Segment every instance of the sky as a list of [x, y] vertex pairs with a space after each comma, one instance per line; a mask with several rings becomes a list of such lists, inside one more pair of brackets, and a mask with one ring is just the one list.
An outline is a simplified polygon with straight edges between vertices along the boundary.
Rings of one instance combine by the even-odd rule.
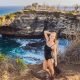
[[80, 0], [0, 0], [0, 6], [27, 6], [28, 5], [36, 2], [40, 4], [50, 5], [54, 5], [67, 6], [72, 6], [77, 4], [80, 5]]

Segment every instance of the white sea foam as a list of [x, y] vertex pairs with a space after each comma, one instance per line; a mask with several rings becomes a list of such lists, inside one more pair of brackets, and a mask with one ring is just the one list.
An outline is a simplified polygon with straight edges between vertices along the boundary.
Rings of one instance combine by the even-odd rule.
[[21, 46], [21, 47], [26, 46], [26, 44], [35, 42], [39, 42], [41, 40], [39, 39], [16, 39], [16, 42], [22, 45]]
[[26, 53], [26, 54], [22, 56], [24, 61], [27, 63], [31, 64], [35, 64], [38, 63], [39, 64], [43, 59], [44, 61], [44, 54], [42, 52], [42, 55], [38, 54], [35, 54], [34, 52], [34, 54], [30, 52], [28, 53]]
[[24, 39], [16, 39], [16, 42], [21, 44], [21, 47], [26, 46], [26, 44], [30, 43], [26, 40]]
[[2, 37], [1, 33], [0, 35], [0, 39]]

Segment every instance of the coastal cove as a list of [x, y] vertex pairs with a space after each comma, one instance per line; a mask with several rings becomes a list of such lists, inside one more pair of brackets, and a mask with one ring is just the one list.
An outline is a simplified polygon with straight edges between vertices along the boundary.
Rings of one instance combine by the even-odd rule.
[[[44, 46], [43, 41], [45, 40], [41, 39], [28, 39], [20, 38], [22, 39], [18, 38], [10, 38], [6, 37], [8, 38], [4, 37], [6, 38], [2, 37], [4, 38], [0, 37], [0, 53], [4, 54], [11, 58], [19, 58], [23, 59], [25, 63], [32, 64], [38, 64], [42, 63], [42, 62], [44, 59]], [[60, 53], [64, 53], [64, 52], [69, 45], [70, 43], [70, 41], [65, 39], [59, 39], [58, 42], [59, 40], [58, 46], [59, 44], [58, 49], [59, 55]]]
[[[61, 5], [57, 6], [58, 5], [54, 6], [55, 5], [49, 6], [51, 5], [42, 3], [44, 4], [37, 3], [35, 2], [36, 0], [33, 1], [36, 3], [29, 2], [33, 4], [29, 4], [28, 1], [26, 5], [27, 6], [13, 6], [10, 4], [11, 6], [7, 6], [0, 7], [0, 80], [80, 80], [80, 6], [76, 4], [77, 5], [71, 6], [62, 6], [61, 8]], [[52, 31], [56, 33], [55, 40], [53, 35], [52, 34], [49, 38], [49, 41], [51, 41], [51, 45], [48, 50], [45, 45], [46, 45], [45, 32], [48, 38]], [[49, 69], [51, 70], [49, 70], [53, 76], [52, 72], [54, 72], [54, 79], [51, 79], [51, 76], [44, 70]], [[52, 51], [54, 51], [54, 54], [57, 50], [58, 55], [56, 57], [52, 55]], [[56, 50], [53, 42], [52, 43], [53, 40], [54, 38], [54, 42], [58, 42], [58, 43]], [[46, 60], [46, 55], [51, 57], [47, 59]], [[46, 63], [45, 68], [47, 69], [44, 69], [44, 63]], [[22, 2], [26, 3], [27, 0], [23, 1]], [[48, 67], [51, 65], [48, 63], [52, 63], [51, 67]], [[52, 62], [52, 58], [54, 59], [53, 64]], [[55, 64], [57, 61], [57, 66], [55, 66]], [[55, 70], [51, 71], [53, 67], [54, 69]], [[12, 1], [14, 2], [18, 1], [16, 0], [17, 1]], [[8, 5], [9, 5], [9, 3], [7, 3]], [[47, 2], [46, 0], [44, 1]], [[20, 5], [20, 0], [19, 3]], [[51, 53], [50, 55], [48, 54]], [[45, 60], [46, 62], [43, 61]], [[43, 1], [45, 0], [41, 0]], [[8, 1], [6, 0], [8, 2], [9, 0]]]

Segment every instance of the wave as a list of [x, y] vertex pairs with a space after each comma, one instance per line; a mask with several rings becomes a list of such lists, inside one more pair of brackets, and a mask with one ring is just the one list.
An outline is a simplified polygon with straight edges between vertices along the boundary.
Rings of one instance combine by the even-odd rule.
[[0, 38], [2, 38], [2, 35], [0, 33]]
[[44, 55], [43, 51], [38, 52], [40, 53], [35, 53], [34, 50], [32, 52], [27, 50], [27, 51], [22, 48], [17, 48], [13, 49], [11, 52], [10, 50], [10, 55], [12, 55], [12, 57], [17, 57], [23, 59], [25, 63], [32, 64], [37, 64], [38, 62], [38, 64], [43, 61], [41, 60], [44, 60]]
[[16, 42], [22, 45], [20, 46], [23, 47], [30, 43], [37, 42], [38, 42], [42, 39], [15, 39]]

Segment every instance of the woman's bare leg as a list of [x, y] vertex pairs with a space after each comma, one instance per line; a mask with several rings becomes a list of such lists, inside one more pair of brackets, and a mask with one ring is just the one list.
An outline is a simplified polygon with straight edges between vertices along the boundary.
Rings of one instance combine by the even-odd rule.
[[48, 72], [51, 77], [50, 69], [49, 71], [48, 67], [48, 61], [44, 60], [43, 65], [43, 70]]
[[52, 77], [53, 76], [54, 78], [54, 66], [52, 60], [53, 59], [49, 59], [48, 62], [48, 66]]

